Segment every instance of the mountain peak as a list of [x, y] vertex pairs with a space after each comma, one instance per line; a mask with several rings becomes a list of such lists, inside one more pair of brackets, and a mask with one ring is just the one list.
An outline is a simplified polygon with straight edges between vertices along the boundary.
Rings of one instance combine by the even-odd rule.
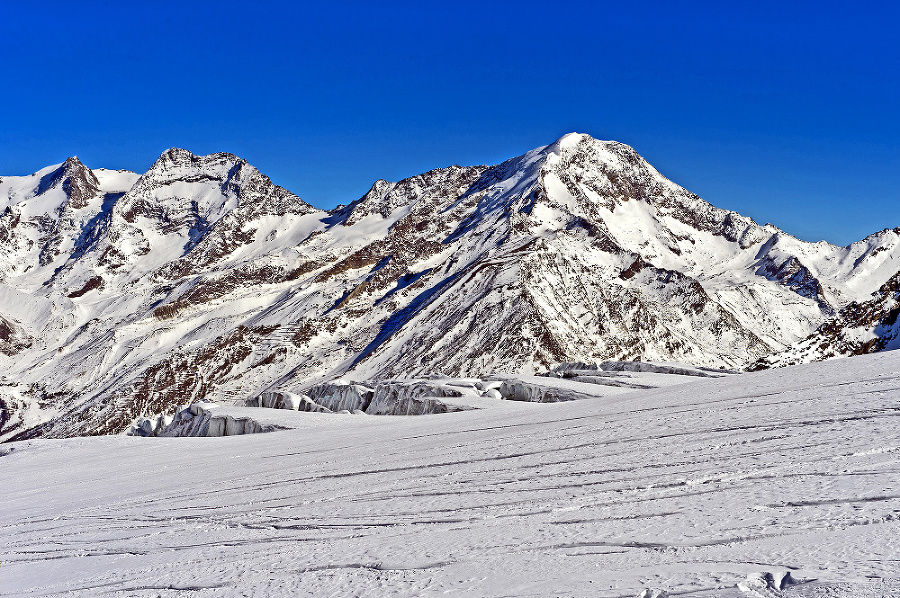
[[61, 185], [63, 190], [69, 198], [69, 205], [76, 209], [84, 207], [92, 197], [99, 193], [100, 184], [93, 172], [82, 163], [76, 156], [72, 156], [54, 170], [41, 178], [34, 194], [41, 195], [51, 189]]
[[159, 158], [160, 161], [178, 163], [176, 162], [190, 161], [195, 160], [198, 156], [186, 149], [177, 147], [173, 147], [162, 152]]
[[562, 136], [549, 146], [551, 147], [556, 146], [562, 149], [575, 147], [578, 144], [586, 140], [595, 140], [589, 135], [575, 132], [571, 132]]
[[181, 167], [214, 162], [222, 163], [227, 162], [244, 162], [241, 158], [233, 154], [225, 152], [218, 152], [206, 155], [202, 155], [196, 154], [184, 148], [173, 147], [163, 151], [153, 166], [167, 168], [173, 166], [181, 166]]
[[598, 150], [602, 149], [617, 155], [623, 156], [627, 155], [632, 157], [636, 156], [640, 158], [638, 152], [632, 147], [622, 142], [614, 140], [603, 140], [595, 138], [588, 134], [575, 132], [571, 132], [564, 135], [549, 145], [544, 148], [545, 153], [567, 154], [578, 151], [581, 147], [591, 146]]

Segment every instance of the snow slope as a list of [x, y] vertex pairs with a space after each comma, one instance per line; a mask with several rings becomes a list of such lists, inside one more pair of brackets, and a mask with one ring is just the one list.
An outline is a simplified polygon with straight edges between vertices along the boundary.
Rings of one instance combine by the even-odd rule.
[[892, 277], [866, 300], [846, 305], [805, 339], [779, 352], [764, 357], [755, 364], [754, 369], [783, 366], [821, 360], [843, 355], [856, 355], [900, 348], [900, 324], [897, 320], [900, 315], [900, 272]]
[[[231, 153], [197, 156], [180, 149], [167, 150], [144, 175], [88, 169], [75, 158], [26, 177], [3, 177], [0, 187], [0, 327], [0, 440], [116, 433], [129, 429], [138, 419], [173, 414], [179, 405], [205, 400], [239, 405], [268, 391], [303, 394], [309, 387], [338, 378], [357, 380], [443, 376], [529, 375], [550, 370], [561, 363], [630, 360], [678, 362], [732, 370], [787, 360], [765, 358], [791, 350], [832, 321], [842, 329], [845, 309], [873, 300], [900, 269], [900, 230], [886, 230], [846, 247], [802, 242], [772, 226], [717, 208], [665, 178], [629, 146], [574, 133], [498, 165], [441, 168], [394, 183], [378, 180], [362, 199], [328, 212], [313, 208]], [[888, 318], [895, 291], [888, 291], [886, 320], [876, 325], [853, 321], [859, 337], [884, 335], [884, 342], [839, 342], [836, 354], [891, 348]], [[806, 351], [797, 361], [824, 357], [822, 352]]]
[[[697, 597], [894, 596], [900, 556], [900, 352], [883, 353], [722, 378], [694, 377], [691, 384], [555, 404], [505, 402], [510, 409], [469, 411], [417, 417], [335, 415], [266, 409], [292, 419], [295, 430], [221, 438], [140, 438], [119, 436], [9, 443], [2, 449], [0, 595], [9, 596], [506, 596], [636, 596], [649, 587]], [[745, 581], [767, 572], [778, 578], [785, 572], [806, 584], [755, 591]]]

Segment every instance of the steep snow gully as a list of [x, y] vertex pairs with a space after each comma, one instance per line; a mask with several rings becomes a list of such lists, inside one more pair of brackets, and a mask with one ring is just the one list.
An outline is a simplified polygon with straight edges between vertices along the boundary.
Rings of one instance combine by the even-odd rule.
[[0, 525], [5, 541], [0, 550], [0, 594], [8, 596], [529, 596], [853, 597], [897, 596], [900, 555], [900, 352], [887, 353], [717, 378], [693, 377], [693, 382], [611, 396], [548, 404], [501, 401], [510, 408], [470, 410], [418, 417], [338, 415], [280, 409], [244, 408], [289, 416], [291, 430], [221, 438], [141, 438], [120, 436], [8, 443], [0, 460], [5, 483], [0, 486]]

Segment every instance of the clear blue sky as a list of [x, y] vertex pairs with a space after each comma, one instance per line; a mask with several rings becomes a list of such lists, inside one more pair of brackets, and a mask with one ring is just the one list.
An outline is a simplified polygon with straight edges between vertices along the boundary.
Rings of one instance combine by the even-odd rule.
[[76, 154], [89, 166], [145, 171], [162, 151], [176, 145], [200, 154], [227, 150], [245, 158], [278, 183], [321, 208], [356, 200], [378, 178], [395, 180], [448, 164], [493, 164], [576, 131], [631, 144], [664, 174], [715, 204], [779, 226], [804, 239], [848, 243], [882, 228], [900, 226], [900, 10], [896, 3], [776, 2], [349, 2], [5, 2], [0, 35], [0, 174], [26, 174]]

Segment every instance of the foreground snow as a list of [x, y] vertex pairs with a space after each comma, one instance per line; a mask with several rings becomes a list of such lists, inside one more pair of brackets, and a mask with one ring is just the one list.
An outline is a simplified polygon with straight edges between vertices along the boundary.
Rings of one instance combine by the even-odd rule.
[[[109, 437], [15, 443], [2, 447], [0, 594], [9, 596], [116, 595], [139, 596], [639, 596], [647, 587], [693, 596], [864, 596], [891, 587], [900, 567], [900, 352], [887, 353], [716, 379], [587, 400], [542, 405], [507, 402], [508, 408], [407, 417], [286, 412], [296, 430], [220, 438], [157, 438]], [[795, 580], [818, 580], [773, 591], [751, 580], [779, 579], [787, 570]]]

